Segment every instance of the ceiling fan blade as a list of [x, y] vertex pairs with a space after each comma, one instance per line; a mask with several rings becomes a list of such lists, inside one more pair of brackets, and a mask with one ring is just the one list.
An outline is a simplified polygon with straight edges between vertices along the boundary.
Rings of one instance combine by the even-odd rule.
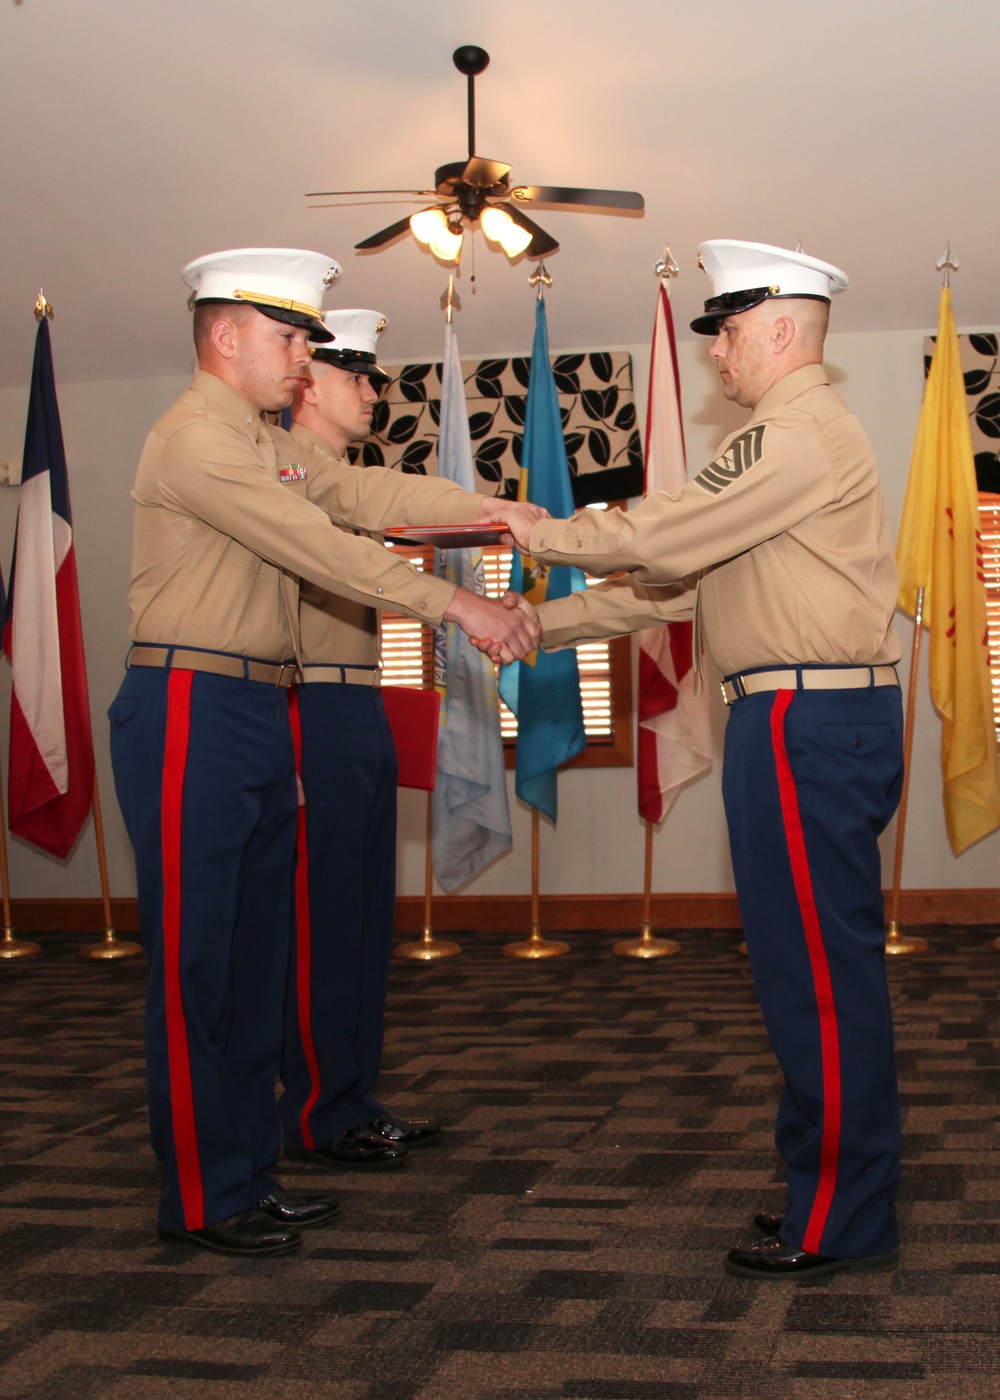
[[355, 245], [355, 250], [360, 251], [378, 249], [383, 247], [404, 233], [410, 231], [410, 220], [407, 216]]
[[517, 225], [532, 234], [532, 241], [524, 251], [527, 257], [543, 257], [558, 251], [560, 245], [555, 239], [532, 220], [519, 208], [511, 203], [505, 202], [496, 206], [503, 209]]
[[644, 200], [640, 193], [629, 191], [523, 185], [519, 185], [511, 189], [511, 198], [518, 203], [560, 205], [640, 212], [644, 211]]
[[352, 196], [399, 195], [409, 195], [415, 198], [425, 198], [433, 195], [437, 192], [430, 190], [396, 189], [394, 190], [348, 190], [309, 192], [303, 197], [308, 198]]
[[476, 156], [471, 156], [462, 173], [462, 179], [469, 184], [478, 187], [490, 187], [502, 183], [512, 167], [508, 164]]

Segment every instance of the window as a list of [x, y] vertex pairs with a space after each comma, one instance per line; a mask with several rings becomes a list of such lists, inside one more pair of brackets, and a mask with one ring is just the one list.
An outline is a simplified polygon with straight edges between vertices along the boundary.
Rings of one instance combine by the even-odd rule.
[[[628, 637], [579, 647], [578, 655], [587, 747], [569, 766], [631, 766], [633, 756], [631, 688], [631, 653]], [[428, 686], [433, 685], [433, 630], [413, 619], [385, 611], [382, 615], [382, 655], [385, 684]], [[509, 548], [500, 547], [483, 550], [488, 595], [499, 598], [506, 589], [512, 558]], [[513, 768], [517, 721], [501, 700], [501, 730], [505, 741], [507, 766]], [[394, 547], [422, 571], [433, 567], [433, 550]]]
[[983, 555], [983, 566], [987, 605], [989, 643], [994, 720], [1000, 737], [1000, 495], [984, 492], [979, 492], [979, 524]]

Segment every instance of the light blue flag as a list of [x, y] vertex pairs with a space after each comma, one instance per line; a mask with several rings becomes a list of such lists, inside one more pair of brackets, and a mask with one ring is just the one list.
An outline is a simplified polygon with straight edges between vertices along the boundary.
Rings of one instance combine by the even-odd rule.
[[[557, 811], [557, 768], [586, 748], [576, 651], [571, 649], [553, 654], [537, 653], [536, 663], [517, 662], [503, 670], [500, 681], [500, 695], [518, 720], [516, 759], [516, 796], [556, 821]], [[536, 303], [536, 327], [531, 360], [518, 498], [546, 507], [554, 518], [568, 518], [574, 507], [557, 393], [549, 357], [545, 303], [540, 296]], [[523, 593], [533, 603], [563, 597], [586, 586], [581, 570], [565, 566], [549, 567], [515, 554], [509, 588]]]
[[[492, 662], [472, 646], [456, 623], [445, 623], [435, 631], [435, 684], [442, 696], [436, 785], [433, 794], [433, 866], [439, 883], [448, 893], [471, 879], [512, 844], [496, 676]], [[438, 452], [440, 474], [470, 491], [476, 490], [464, 387], [457, 343], [452, 324], [446, 326]], [[436, 551], [435, 574], [480, 595], [486, 594], [482, 549]]]

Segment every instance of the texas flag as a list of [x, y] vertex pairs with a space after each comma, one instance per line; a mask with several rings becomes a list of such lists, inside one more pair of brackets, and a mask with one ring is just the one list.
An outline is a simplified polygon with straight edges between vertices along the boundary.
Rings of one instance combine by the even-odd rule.
[[55, 389], [48, 319], [41, 318], [37, 334], [28, 411], [17, 524], [6, 611], [3, 643], [13, 671], [8, 784], [8, 822], [11, 832], [61, 859], [69, 854], [91, 807], [94, 781], [94, 760], [66, 465]]

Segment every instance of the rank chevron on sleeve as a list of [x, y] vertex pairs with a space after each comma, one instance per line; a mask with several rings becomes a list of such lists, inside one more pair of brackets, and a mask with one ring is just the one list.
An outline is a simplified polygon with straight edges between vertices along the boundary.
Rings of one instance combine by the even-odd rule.
[[725, 452], [694, 479], [702, 489], [711, 494], [717, 494], [738, 479], [761, 458], [765, 424], [758, 424], [734, 439]]

